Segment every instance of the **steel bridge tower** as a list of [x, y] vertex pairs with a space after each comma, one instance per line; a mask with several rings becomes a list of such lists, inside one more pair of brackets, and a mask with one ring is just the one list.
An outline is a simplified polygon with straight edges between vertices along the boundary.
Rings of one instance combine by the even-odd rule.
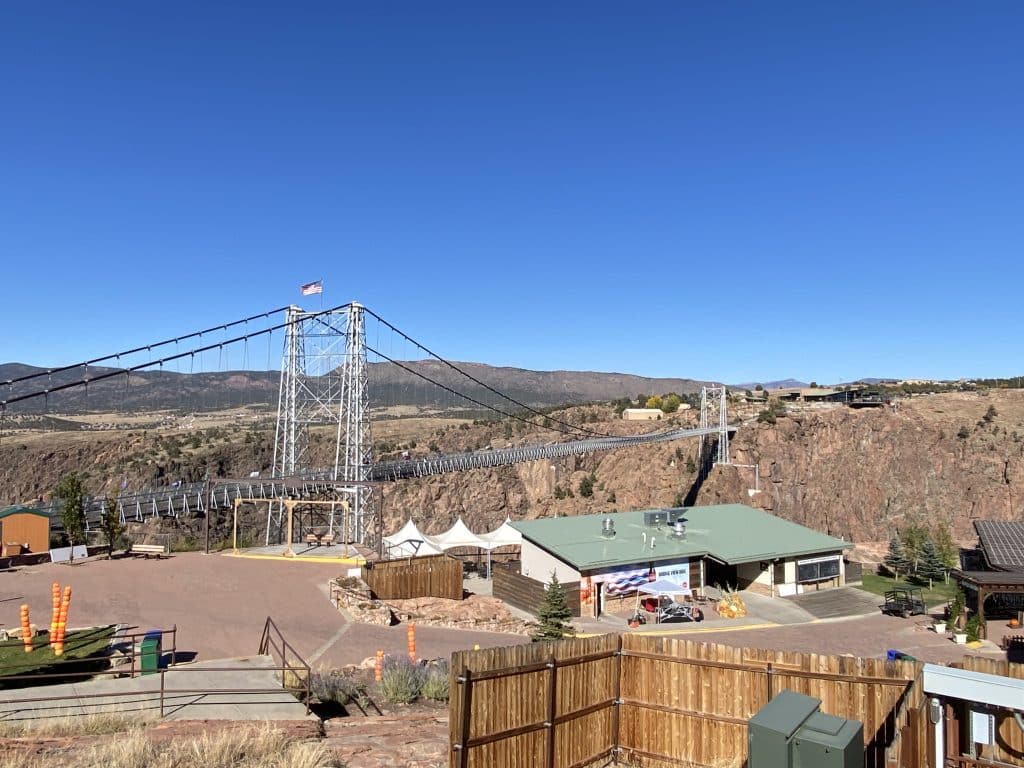
[[[289, 306], [279, 389], [279, 398], [273, 462], [273, 476], [278, 478], [309, 479], [314, 465], [322, 466], [328, 462], [311, 457], [309, 431], [312, 426], [330, 426], [334, 439], [334, 460], [327, 479], [322, 474], [316, 480], [328, 479], [335, 484], [334, 491], [344, 497], [340, 511], [349, 517], [342, 526], [359, 543], [369, 543], [376, 531], [375, 520], [370, 510], [368, 481], [371, 473], [372, 457], [369, 418], [364, 316], [364, 306], [354, 302], [341, 309], [324, 312], [306, 312], [296, 306]], [[282, 524], [283, 504], [272, 504], [268, 514], [265, 542], [269, 545], [273, 526]], [[331, 533], [337, 529], [333, 507], [330, 518]]]
[[[728, 419], [727, 408], [727, 389], [723, 386], [704, 386], [701, 391], [701, 401], [700, 424], [701, 429], [710, 429], [712, 417], [717, 417], [717, 456], [713, 464], [730, 464]], [[700, 439], [699, 450], [699, 464], [702, 468], [709, 457], [712, 437], [708, 434], [703, 434]]]
[[370, 432], [365, 337], [364, 306], [354, 301], [348, 309], [346, 353], [342, 373], [335, 457], [332, 480], [344, 480], [346, 492], [351, 494], [349, 504], [358, 543], [366, 544], [373, 540], [376, 529], [369, 504], [370, 486], [366, 484], [369, 480], [372, 468], [372, 444]]

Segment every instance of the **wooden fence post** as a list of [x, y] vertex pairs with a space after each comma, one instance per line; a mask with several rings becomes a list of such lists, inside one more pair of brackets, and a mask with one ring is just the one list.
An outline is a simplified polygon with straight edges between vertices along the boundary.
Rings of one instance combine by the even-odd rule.
[[547, 665], [549, 670], [548, 686], [547, 719], [546, 725], [548, 729], [547, 752], [546, 768], [554, 768], [555, 744], [555, 722], [557, 707], [557, 661], [553, 655]]
[[460, 749], [459, 762], [460, 768], [468, 768], [469, 763], [468, 744], [471, 719], [472, 685], [471, 672], [468, 667], [463, 670], [461, 678], [462, 687], [461, 696], [461, 712], [459, 742]]
[[613, 758], [617, 756], [620, 750], [620, 744], [621, 740], [620, 729], [622, 662], [622, 634], [617, 635], [616, 649], [614, 659], [615, 667], [614, 690], [614, 699], [612, 711], [612, 720], [611, 745]]

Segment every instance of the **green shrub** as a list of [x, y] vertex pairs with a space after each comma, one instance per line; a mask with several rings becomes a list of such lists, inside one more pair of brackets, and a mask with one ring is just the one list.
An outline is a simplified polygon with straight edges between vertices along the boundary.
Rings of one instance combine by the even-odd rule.
[[176, 541], [171, 548], [172, 551], [177, 552], [191, 552], [198, 551], [203, 548], [203, 544], [196, 538], [190, 535], [186, 535]]
[[343, 706], [350, 701], [359, 699], [362, 693], [362, 688], [356, 680], [338, 671], [334, 670], [329, 672], [312, 672], [310, 676], [310, 689], [312, 694], [322, 702], [334, 702]]
[[955, 631], [959, 621], [964, 611], [966, 603], [966, 599], [964, 593], [958, 590], [950, 604], [946, 624], [947, 630], [951, 632]]
[[410, 703], [414, 701], [421, 695], [424, 679], [423, 669], [405, 657], [395, 657], [387, 656], [384, 661], [381, 680], [379, 685], [382, 696], [387, 702], [397, 704]]
[[424, 698], [436, 701], [447, 701], [449, 697], [449, 667], [447, 661], [442, 660], [426, 669], [423, 681], [421, 694]]
[[592, 497], [595, 483], [593, 475], [589, 475], [580, 480], [578, 491], [581, 496], [587, 498]]
[[975, 613], [966, 622], [965, 630], [968, 642], [974, 642], [981, 639], [981, 635], [982, 627], [980, 615]]

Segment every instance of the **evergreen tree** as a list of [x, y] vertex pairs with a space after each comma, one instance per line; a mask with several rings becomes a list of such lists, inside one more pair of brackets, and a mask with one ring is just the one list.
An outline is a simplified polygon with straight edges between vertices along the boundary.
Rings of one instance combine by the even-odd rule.
[[901, 540], [898, 536], [894, 536], [890, 541], [888, 552], [883, 562], [893, 573], [895, 577], [898, 581], [900, 572], [907, 573], [910, 565], [910, 561], [906, 554]]
[[904, 552], [909, 562], [908, 573], [916, 573], [918, 565], [922, 558], [925, 542], [930, 538], [928, 530], [923, 526], [917, 523], [911, 523], [902, 533], [901, 539]]
[[111, 559], [115, 545], [123, 530], [118, 509], [119, 499], [116, 493], [106, 500], [103, 513], [100, 522], [100, 528], [108, 547], [107, 560]]
[[945, 578], [946, 570], [935, 544], [930, 538], [925, 541], [922, 550], [921, 557], [914, 577], [923, 584], [926, 580], [931, 590], [933, 582]]
[[85, 497], [84, 487], [78, 473], [72, 472], [63, 476], [54, 491], [53, 496], [60, 503], [64, 532], [72, 549], [71, 559], [73, 563], [73, 549], [75, 545], [82, 542], [85, 536], [85, 513], [84, 509]]
[[532, 635], [532, 642], [552, 641], [576, 634], [574, 628], [568, 623], [571, 617], [571, 612], [568, 606], [565, 592], [553, 571], [543, 599], [538, 611], [538, 624]]
[[953, 538], [949, 521], [942, 523], [937, 523], [933, 529], [932, 535], [939, 557], [945, 568], [945, 579], [948, 584], [948, 570], [959, 567], [960, 561], [960, 548]]

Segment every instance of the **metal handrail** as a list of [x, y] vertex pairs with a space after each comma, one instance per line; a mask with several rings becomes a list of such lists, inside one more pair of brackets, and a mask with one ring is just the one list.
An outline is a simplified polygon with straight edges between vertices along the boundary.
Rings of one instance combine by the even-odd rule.
[[[292, 672], [300, 680], [304, 681], [304, 701], [308, 715], [310, 709], [311, 695], [311, 680], [312, 670], [310, 666], [285, 638], [272, 618], [268, 616], [265, 622], [260, 642], [259, 651], [260, 655], [270, 655], [274, 659], [274, 654], [267, 651], [275, 651], [279, 653], [282, 676], [282, 685], [286, 687], [286, 681], [284, 675], [285, 671]], [[297, 661], [298, 665], [291, 665], [287, 655], [289, 651]], [[279, 646], [274, 643], [274, 634], [281, 645]], [[296, 674], [304, 671], [304, 675]]]
[[[139, 655], [134, 640], [156, 631], [172, 637], [171, 666], [156, 671], [160, 677], [159, 689], [109, 692], [105, 693], [80, 693], [64, 696], [5, 698], [3, 704], [19, 704], [52, 701], [105, 699], [132, 697], [159, 694], [160, 718], [165, 716], [165, 701], [167, 694], [211, 695], [218, 694], [276, 694], [289, 689], [285, 675], [290, 672], [303, 681], [304, 703], [307, 716], [310, 712], [311, 694], [311, 667], [285, 638], [271, 618], [267, 616], [260, 642], [260, 655], [276, 655], [280, 657], [279, 665], [264, 669], [281, 675], [282, 687], [272, 689], [200, 688], [192, 689], [178, 688], [166, 689], [166, 673], [197, 672], [252, 672], [252, 667], [240, 666], [208, 667], [176, 666], [176, 643], [177, 627], [146, 632], [129, 632], [112, 639], [123, 641], [127, 638], [131, 641], [131, 666], [128, 674], [133, 678], [137, 676], [136, 659]], [[47, 680], [58, 678], [95, 677], [99, 675], [117, 674], [117, 670], [105, 670], [97, 672], [62, 672], [4, 676], [0, 681]], [[75, 659], [57, 663], [79, 663], [90, 659]], [[289, 653], [295, 658], [295, 663], [287, 657]]]
[[[21, 704], [47, 702], [72, 701], [80, 702], [89, 700], [110, 699], [158, 695], [160, 718], [164, 717], [166, 712], [166, 701], [168, 694], [175, 696], [179, 695], [254, 694], [264, 695], [280, 694], [284, 688], [166, 688], [166, 673], [199, 672], [251, 672], [253, 668], [244, 666], [212, 667], [202, 667], [173, 667], [159, 670], [160, 682], [159, 688], [138, 690], [95, 693], [82, 692], [70, 695], [33, 697], [7, 698], [3, 699], [4, 704]], [[264, 669], [282, 674], [293, 667], [283, 665]], [[45, 677], [41, 676], [12, 676], [4, 679], [21, 679], [31, 677]], [[307, 715], [310, 713], [308, 695], [305, 703]]]

